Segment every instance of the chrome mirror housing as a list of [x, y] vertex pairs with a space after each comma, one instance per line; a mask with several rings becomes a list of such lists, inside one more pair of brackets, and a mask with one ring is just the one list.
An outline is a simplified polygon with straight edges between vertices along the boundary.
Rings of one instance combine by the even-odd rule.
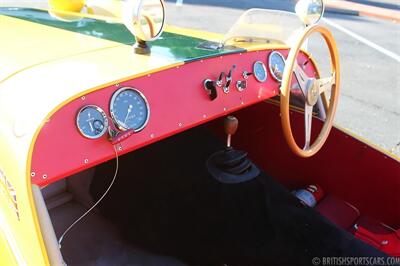
[[139, 54], [150, 54], [150, 49], [146, 42], [158, 39], [162, 33], [165, 23], [165, 6], [163, 0], [128, 0], [123, 6], [122, 14], [124, 23], [127, 28], [136, 38], [136, 43], [134, 47], [135, 52]]
[[324, 13], [324, 9], [325, 7], [323, 1], [324, 0], [299, 0], [296, 5], [295, 7], [295, 11], [296, 13], [306, 26], [310, 25], [317, 24], [322, 17]]

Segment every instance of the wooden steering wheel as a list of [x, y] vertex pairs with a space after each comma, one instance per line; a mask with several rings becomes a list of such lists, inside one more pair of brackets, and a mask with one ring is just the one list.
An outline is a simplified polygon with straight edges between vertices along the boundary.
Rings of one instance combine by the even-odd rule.
[[[297, 41], [291, 48], [286, 62], [282, 80], [280, 101], [281, 117], [281, 121], [285, 138], [291, 150], [297, 155], [301, 157], [310, 157], [318, 152], [326, 141], [332, 127], [338, 101], [340, 80], [340, 69], [338, 52], [335, 41], [330, 31], [325, 27], [318, 25], [313, 25], [306, 28], [303, 33]], [[317, 32], [320, 33], [328, 46], [331, 60], [331, 76], [324, 78], [312, 78], [308, 76], [296, 60], [301, 47], [306, 39], [312, 34]], [[290, 91], [293, 73], [298, 81], [299, 86], [305, 97], [305, 145], [302, 149], [298, 146], [293, 136], [290, 123], [290, 114], [289, 110], [290, 104]], [[322, 96], [328, 89], [332, 89], [325, 121], [323, 127], [314, 143], [311, 146], [311, 131], [313, 107], [317, 102], [320, 95]]]

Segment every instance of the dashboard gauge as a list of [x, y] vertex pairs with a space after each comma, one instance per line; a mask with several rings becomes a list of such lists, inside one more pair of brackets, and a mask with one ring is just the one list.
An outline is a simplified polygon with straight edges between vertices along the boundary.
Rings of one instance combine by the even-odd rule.
[[148, 121], [150, 113], [148, 102], [143, 94], [134, 88], [124, 87], [115, 92], [111, 99], [110, 110], [111, 115], [116, 126], [121, 130], [125, 130], [132, 129], [137, 132], [143, 129], [146, 125]]
[[285, 65], [285, 60], [282, 54], [276, 51], [273, 51], [269, 56], [269, 69], [271, 74], [273, 78], [279, 82], [281, 83]]
[[265, 82], [267, 79], [267, 72], [266, 67], [264, 63], [260, 61], [256, 61], [253, 66], [253, 70], [254, 76], [255, 77], [257, 81], [261, 82]]
[[81, 134], [85, 137], [91, 139], [95, 139], [99, 138], [104, 135], [108, 128], [108, 120], [106, 115], [104, 111], [100, 108], [94, 105], [89, 105], [80, 109], [77, 116], [76, 120], [77, 126]]

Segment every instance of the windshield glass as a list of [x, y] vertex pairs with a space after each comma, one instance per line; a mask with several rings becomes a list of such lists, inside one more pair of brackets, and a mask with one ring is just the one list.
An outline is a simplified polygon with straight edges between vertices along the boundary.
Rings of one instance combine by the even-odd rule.
[[225, 35], [224, 38], [224, 44], [228, 44], [231, 42], [237, 43], [238, 42], [261, 42], [268, 43], [273, 42], [286, 43], [284, 44], [290, 43], [290, 39], [296, 34], [292, 34], [300, 31], [305, 28], [303, 24], [296, 14], [285, 11], [262, 9], [250, 9], [244, 13]]

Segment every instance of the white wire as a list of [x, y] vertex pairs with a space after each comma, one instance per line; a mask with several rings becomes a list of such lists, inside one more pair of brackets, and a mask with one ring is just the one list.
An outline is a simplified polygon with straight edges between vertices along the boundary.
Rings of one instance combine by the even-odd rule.
[[110, 184], [104, 193], [96, 203], [82, 215], [69, 226], [64, 232], [61, 236], [58, 241], [59, 247], [60, 250], [61, 248], [61, 244], [65, 236], [72, 228], [74, 226], [82, 219], [91, 211], [96, 207], [107, 194], [113, 185], [116, 179], [118, 173], [119, 165], [118, 155], [117, 148], [118, 147], [114, 146], [114, 149], [116, 157], [116, 167], [114, 175], [112, 180]]

